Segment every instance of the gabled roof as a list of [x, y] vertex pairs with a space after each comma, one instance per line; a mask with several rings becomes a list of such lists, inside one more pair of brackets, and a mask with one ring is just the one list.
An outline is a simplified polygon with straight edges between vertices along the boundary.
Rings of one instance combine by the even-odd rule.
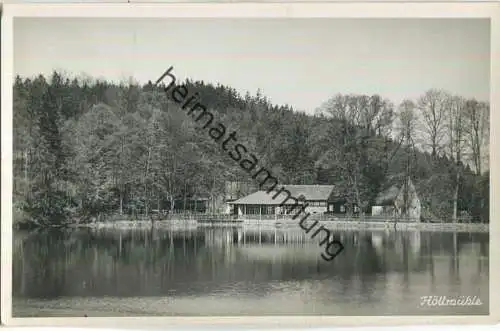
[[380, 192], [377, 196], [375, 200], [375, 205], [383, 206], [384, 205], [391, 205], [395, 200], [400, 191], [397, 186], [393, 185], [391, 186], [385, 190]]
[[307, 201], [314, 200], [327, 200], [333, 191], [334, 191], [335, 187], [334, 185], [284, 185], [284, 188], [290, 191], [291, 195], [297, 198], [301, 195], [303, 195]]
[[[382, 191], [378, 194], [375, 200], [375, 205], [383, 206], [384, 205], [392, 205], [403, 188], [403, 186], [399, 187], [394, 184]], [[411, 190], [415, 190], [413, 183], [410, 178], [408, 183], [409, 185], [409, 189]]]
[[[323, 201], [328, 199], [335, 187], [334, 185], [283, 185], [284, 189], [288, 190], [291, 194], [291, 196], [298, 199], [302, 195], [307, 201], [316, 200]], [[231, 204], [250, 204], [273, 205], [279, 205], [284, 199], [287, 193], [282, 193], [274, 199], [271, 199], [281, 187], [278, 187], [275, 191], [268, 193], [265, 191], [258, 191], [235, 201], [229, 202]], [[295, 204], [294, 199], [289, 199], [285, 204]]]

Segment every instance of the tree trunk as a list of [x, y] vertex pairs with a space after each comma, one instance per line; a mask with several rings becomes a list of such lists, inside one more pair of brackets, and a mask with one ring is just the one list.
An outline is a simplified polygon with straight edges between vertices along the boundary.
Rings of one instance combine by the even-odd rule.
[[24, 162], [25, 160], [24, 169], [25, 188], [25, 196], [29, 196], [28, 195], [30, 191], [30, 185], [28, 175], [28, 163], [29, 165], [28, 156], [28, 149], [26, 149], [24, 153]]
[[148, 194], [147, 181], [149, 173], [150, 160], [151, 156], [151, 146], [149, 146], [148, 149], [148, 154], [146, 164], [146, 168], [144, 178], [144, 189], [145, 209], [145, 215], [147, 218], [148, 214], [149, 202]]
[[161, 190], [157, 189], [157, 209], [159, 213], [160, 211], [160, 206], [161, 208], [160, 203], [160, 191]]
[[123, 181], [124, 183], [123, 174], [123, 161], [124, 143], [124, 139], [122, 135], [121, 140], [121, 151], [119, 159], [120, 159], [120, 211], [119, 209], [120, 215], [123, 215], [123, 203], [124, 195], [123, 197], [124, 186]]
[[216, 178], [217, 177], [213, 176], [213, 180], [211, 193], [212, 209], [211, 207], [212, 211], [211, 211], [214, 215], [215, 213], [215, 190]]
[[[461, 169], [460, 165], [461, 159], [460, 146], [457, 146], [456, 165], [456, 178], [454, 194], [453, 199], [453, 222], [457, 222], [458, 212], [458, 205], [459, 187], [461, 175]], [[458, 135], [459, 140], [457, 141], [460, 141], [460, 135]], [[456, 144], [459, 145], [459, 143]]]
[[477, 142], [477, 150], [476, 154], [477, 160], [477, 175], [479, 175], [480, 176], [482, 172], [481, 165], [481, 145], [479, 139], [479, 137], [477, 137], [478, 141]]
[[[358, 209], [360, 219], [364, 219], [364, 216], [362, 212], [361, 205], [361, 199], [359, 190], [358, 183], [357, 173], [354, 173], [352, 177], [352, 181], [353, 189], [355, 194], [355, 198]], [[354, 211], [353, 209], [353, 213], [354, 215]]]
[[186, 211], [187, 197], [187, 183], [188, 182], [184, 181], [184, 196], [183, 205], [183, 209], [184, 213]]
[[458, 206], [458, 201], [459, 187], [460, 175], [460, 171], [458, 167], [457, 166], [456, 176], [456, 180], [454, 193], [453, 200], [453, 222], [457, 222], [458, 210], [457, 212]]
[[119, 211], [120, 215], [123, 215], [123, 193], [121, 189], [120, 190], [120, 208], [119, 206], [120, 210]]
[[175, 204], [174, 206], [175, 201], [174, 200], [173, 183], [173, 179], [171, 178], [170, 178], [168, 180], [168, 187], [167, 198], [170, 203], [170, 208], [169, 213], [173, 213], [174, 212]]
[[410, 137], [408, 137], [407, 146], [407, 158], [405, 185], [404, 190], [405, 188], [404, 195], [404, 214], [407, 219], [411, 218], [410, 217], [409, 209], [410, 201], [409, 190], [410, 186], [411, 170], [411, 146]]

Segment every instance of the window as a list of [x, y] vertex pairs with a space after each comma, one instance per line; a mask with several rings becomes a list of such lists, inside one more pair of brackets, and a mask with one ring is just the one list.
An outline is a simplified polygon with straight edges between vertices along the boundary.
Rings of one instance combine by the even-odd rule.
[[253, 215], [260, 214], [260, 206], [258, 205], [247, 205], [246, 208], [246, 214]]
[[340, 208], [340, 212], [343, 213], [346, 211], [345, 205], [341, 205]]
[[327, 206], [326, 201], [309, 201], [309, 206], [316, 207], [325, 207]]
[[262, 206], [262, 214], [268, 215], [273, 214], [275, 213], [274, 209], [276, 208], [273, 206]]

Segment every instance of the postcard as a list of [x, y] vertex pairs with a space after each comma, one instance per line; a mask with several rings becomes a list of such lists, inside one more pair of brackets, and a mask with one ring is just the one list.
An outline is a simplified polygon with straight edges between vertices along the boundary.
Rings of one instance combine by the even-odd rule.
[[499, 67], [499, 7], [492, 3], [446, 4], [225, 3], [185, 4], [5, 4], [2, 13], [2, 321], [8, 325], [148, 326], [201, 324], [322, 326], [335, 325], [382, 325], [432, 323], [491, 323], [498, 319], [494, 260], [498, 260], [495, 203], [495, 129], [498, 125]]

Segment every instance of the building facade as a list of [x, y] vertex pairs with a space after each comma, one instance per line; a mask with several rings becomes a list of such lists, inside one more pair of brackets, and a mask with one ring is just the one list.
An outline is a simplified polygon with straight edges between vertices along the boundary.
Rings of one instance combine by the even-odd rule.
[[375, 205], [372, 208], [372, 216], [384, 216], [401, 218], [413, 221], [420, 222], [422, 209], [420, 200], [415, 187], [410, 179], [399, 188], [394, 185], [379, 193], [375, 201]]
[[339, 205], [339, 198], [334, 185], [285, 185], [281, 188], [278, 188], [268, 194], [266, 191], [258, 191], [243, 197], [239, 199], [228, 202], [228, 212], [237, 215], [280, 215], [295, 214], [299, 209], [296, 205], [306, 205], [304, 211], [312, 214], [331, 213], [337, 211], [341, 212], [342, 208]]

